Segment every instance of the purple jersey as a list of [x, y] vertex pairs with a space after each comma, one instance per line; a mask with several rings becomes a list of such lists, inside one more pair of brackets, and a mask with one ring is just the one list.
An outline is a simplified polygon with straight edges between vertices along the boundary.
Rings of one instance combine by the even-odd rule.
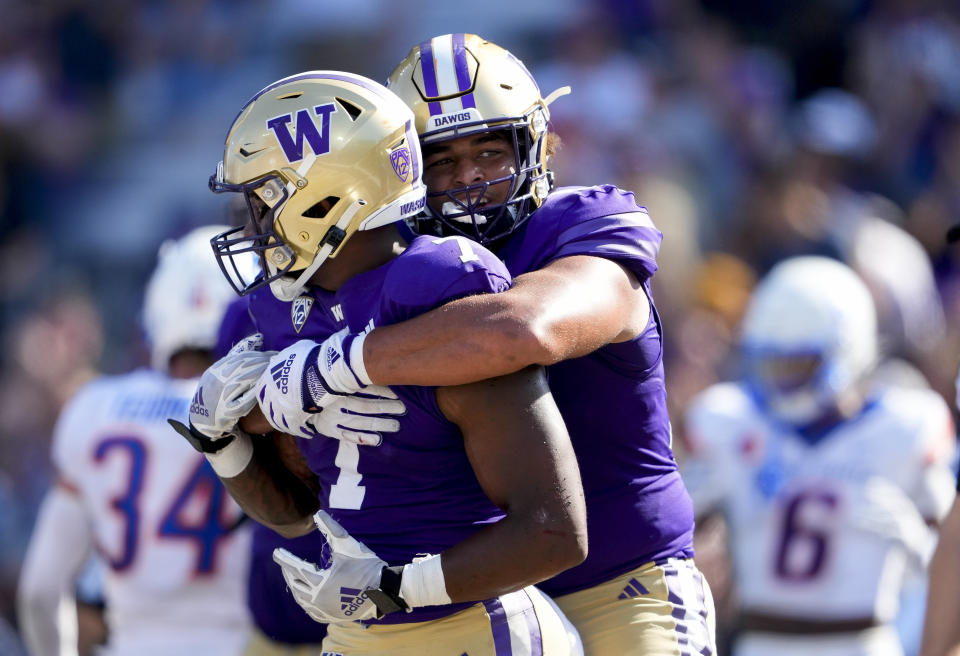
[[[273, 562], [272, 555], [275, 548], [282, 547], [304, 558], [318, 552], [325, 544], [321, 533], [313, 533], [294, 539], [284, 538], [272, 530], [250, 519], [253, 525], [252, 548], [247, 590], [247, 604], [254, 622], [262, 633], [273, 640], [289, 644], [320, 644], [326, 635], [327, 625], [315, 621], [297, 604], [294, 598], [288, 591], [280, 567]], [[218, 358], [224, 356], [233, 345], [256, 331], [249, 309], [249, 297], [240, 297], [227, 308], [220, 326], [216, 354]]]
[[[485, 496], [464, 450], [462, 432], [439, 411], [433, 387], [392, 387], [406, 406], [408, 412], [400, 418], [401, 430], [388, 436], [378, 448], [329, 439], [300, 439], [300, 447], [322, 486], [320, 504], [350, 532], [391, 565], [404, 565], [421, 553], [439, 553], [469, 537], [484, 525], [497, 521], [505, 515]], [[251, 303], [258, 328], [264, 333], [266, 349], [276, 349], [302, 338], [321, 340], [346, 325], [353, 333], [409, 319], [452, 300], [472, 294], [504, 291], [510, 284], [510, 276], [501, 260], [467, 239], [417, 237], [400, 256], [375, 269], [353, 277], [335, 293], [315, 288], [290, 304], [274, 301], [269, 291], [253, 295]], [[449, 615], [471, 604], [453, 604], [388, 615], [382, 622], [419, 622]]]
[[565, 361], [547, 368], [549, 386], [563, 416], [578, 458], [587, 504], [589, 552], [585, 562], [537, 586], [555, 597], [592, 586], [653, 560], [692, 556], [693, 511], [691, 501], [679, 476], [672, 449], [662, 361], [662, 332], [648, 282], [657, 268], [656, 257], [662, 237], [632, 193], [607, 185], [594, 187], [558, 187], [516, 232], [499, 253], [513, 276], [541, 268], [564, 256], [587, 255], [613, 260], [630, 270], [644, 286], [651, 304], [651, 319], [642, 334], [628, 342], [609, 344], [584, 357]]

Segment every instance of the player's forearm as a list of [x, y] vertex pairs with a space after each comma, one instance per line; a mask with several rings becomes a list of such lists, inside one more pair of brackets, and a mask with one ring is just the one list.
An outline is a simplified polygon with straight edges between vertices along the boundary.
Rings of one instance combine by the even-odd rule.
[[581, 533], [571, 511], [551, 512], [544, 508], [544, 512], [520, 515], [510, 515], [495, 524], [486, 527], [466, 540], [443, 552], [442, 565], [447, 593], [453, 602], [482, 600], [517, 590], [525, 586], [538, 583], [582, 562], [587, 553], [586, 532]]
[[401, 323], [379, 327], [367, 335], [363, 348], [364, 361], [368, 375], [375, 384], [444, 386], [468, 383], [513, 372], [537, 361], [542, 356], [526, 322], [512, 312], [500, 295], [470, 296]]
[[61, 633], [59, 610], [60, 599], [65, 596], [72, 598], [68, 593], [82, 564], [92, 550], [92, 534], [79, 498], [58, 484], [50, 491], [42, 504], [20, 574], [17, 592], [18, 618], [25, 641], [31, 654], [58, 654], [60, 649]]
[[317, 496], [298, 478], [281, 464], [272, 445], [263, 439], [257, 440], [254, 457], [239, 475], [221, 479], [229, 493], [249, 516], [286, 537], [296, 537], [314, 530], [312, 515], [319, 507]]
[[[512, 373], [531, 365], [550, 365], [568, 359], [585, 355], [608, 343], [632, 337], [645, 325], [649, 311], [648, 301], [642, 288], [614, 263], [605, 261], [583, 263], [597, 258], [567, 258], [544, 269], [519, 276], [511, 289], [502, 293], [474, 296], [458, 300], [402, 323], [378, 327], [367, 336], [363, 346], [363, 359], [367, 373], [375, 384], [444, 386], [465, 384]], [[577, 282], [580, 273], [585, 273], [586, 282]]]
[[19, 594], [17, 600], [18, 620], [24, 641], [30, 654], [60, 654], [60, 647], [61, 637], [58, 623], [59, 597], [46, 597], [29, 594]]

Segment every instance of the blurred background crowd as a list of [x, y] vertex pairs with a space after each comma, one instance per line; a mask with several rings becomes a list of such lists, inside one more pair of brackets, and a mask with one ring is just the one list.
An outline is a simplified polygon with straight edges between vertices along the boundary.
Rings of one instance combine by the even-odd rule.
[[16, 640], [13, 590], [38, 503], [50, 483], [49, 440], [60, 407], [78, 385], [101, 372], [121, 372], [146, 362], [137, 315], [159, 242], [206, 223], [228, 221], [222, 201], [208, 192], [206, 182], [220, 157], [226, 128], [241, 102], [278, 77], [310, 68], [345, 69], [382, 81], [413, 44], [437, 34], [462, 30], [487, 37], [519, 55], [547, 93], [568, 83], [574, 92], [550, 108], [563, 145], [553, 163], [558, 185], [613, 182], [635, 192], [665, 236], [654, 287], [665, 327], [667, 382], [676, 434], [689, 397], [730, 374], [737, 322], [755, 280], [785, 256], [806, 253], [828, 254], [848, 262], [864, 276], [879, 303], [885, 352], [893, 357], [883, 374], [907, 380], [925, 378], [952, 403], [960, 343], [960, 246], [948, 247], [943, 236], [960, 215], [960, 5], [930, 0], [807, 0], [803, 2], [708, 0], [485, 0], [483, 6], [432, 0], [272, 0], [46, 0], [38, 2], [0, 0], [0, 378], [0, 626], [0, 643]]

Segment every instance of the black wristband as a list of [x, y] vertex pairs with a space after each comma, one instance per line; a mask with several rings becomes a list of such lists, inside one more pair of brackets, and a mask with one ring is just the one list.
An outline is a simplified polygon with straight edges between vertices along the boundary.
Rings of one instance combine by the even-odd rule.
[[196, 451], [203, 453], [217, 453], [228, 445], [235, 439], [235, 435], [230, 435], [216, 439], [211, 438], [201, 433], [191, 425], [189, 427], [181, 422], [174, 419], [167, 419], [168, 423], [172, 426], [174, 430], [186, 439]]
[[400, 611], [412, 612], [412, 610], [400, 595], [403, 566], [384, 566], [381, 571], [381, 580], [378, 588], [368, 588], [365, 592], [378, 609], [378, 619], [389, 613]]

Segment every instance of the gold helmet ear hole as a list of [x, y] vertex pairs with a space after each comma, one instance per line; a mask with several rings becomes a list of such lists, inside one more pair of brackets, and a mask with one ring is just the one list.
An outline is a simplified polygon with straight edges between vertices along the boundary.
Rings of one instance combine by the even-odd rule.
[[326, 217], [326, 216], [340, 200], [340, 198], [335, 196], [328, 196], [313, 205], [303, 212], [303, 217], [321, 219]]
[[309, 240], [310, 236], [306, 231], [301, 231], [298, 236], [300, 240], [305, 242]]

